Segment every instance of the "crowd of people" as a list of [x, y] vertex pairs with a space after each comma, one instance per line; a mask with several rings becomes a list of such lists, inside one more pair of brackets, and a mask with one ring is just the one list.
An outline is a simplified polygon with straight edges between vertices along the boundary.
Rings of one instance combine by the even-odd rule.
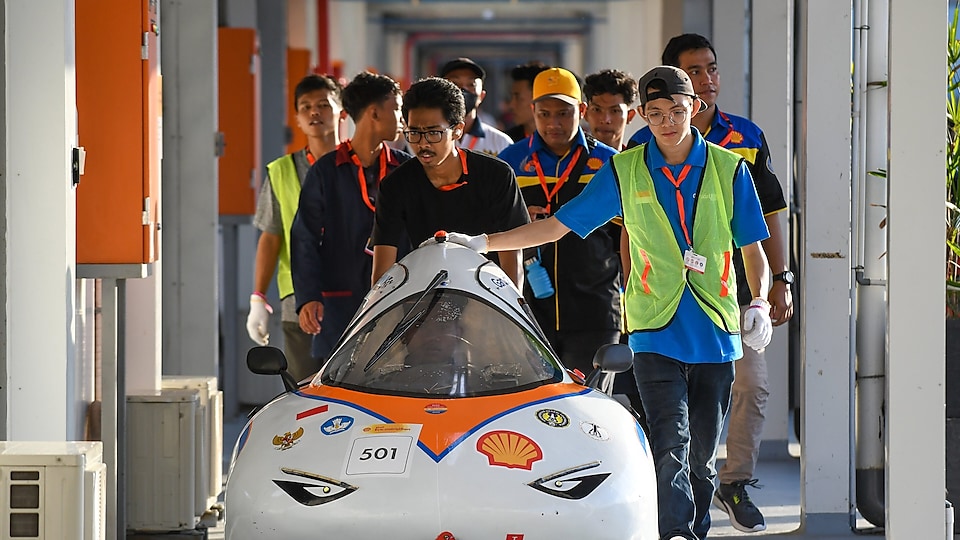
[[[253, 342], [267, 344], [270, 307], [265, 292], [276, 271], [286, 353], [291, 374], [301, 380], [319, 369], [372, 284], [397, 260], [438, 230], [496, 261], [522, 292], [561, 363], [578, 374], [590, 373], [594, 353], [601, 345], [625, 341], [634, 352], [634, 370], [617, 380], [643, 419], [653, 452], [658, 484], [660, 536], [665, 540], [699, 540], [708, 536], [711, 502], [726, 512], [735, 528], [749, 533], [766, 529], [764, 518], [745, 490], [756, 485], [755, 470], [768, 395], [765, 350], [773, 329], [792, 318], [792, 281], [778, 214], [787, 208], [762, 130], [748, 119], [722, 112], [716, 105], [721, 85], [716, 51], [704, 36], [686, 33], [668, 41], [661, 62], [638, 79], [620, 70], [605, 69], [580, 79], [567, 69], [530, 61], [511, 70], [510, 102], [515, 124], [502, 132], [481, 117], [487, 71], [468, 57], [455, 58], [405, 90], [385, 75], [362, 72], [343, 87], [328, 76], [310, 74], [294, 91], [298, 127], [307, 135], [307, 147], [270, 163], [253, 222], [260, 232], [247, 328]], [[724, 422], [729, 421], [724, 467], [715, 467]], [[340, 124], [348, 115], [356, 126], [351, 139], [339, 141]], [[627, 127], [638, 116], [645, 124], [628, 138]], [[546, 271], [547, 280], [526, 278], [533, 269]]]

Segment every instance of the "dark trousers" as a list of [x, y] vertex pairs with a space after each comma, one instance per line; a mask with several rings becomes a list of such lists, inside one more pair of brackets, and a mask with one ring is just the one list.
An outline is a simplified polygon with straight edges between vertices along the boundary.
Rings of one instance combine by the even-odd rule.
[[734, 373], [733, 363], [687, 364], [655, 353], [636, 353], [634, 357], [634, 371], [647, 420], [657, 479], [659, 511], [659, 531], [662, 538], [680, 535], [690, 539], [704, 540], [710, 527], [709, 507], [713, 496], [717, 451], [724, 418], [729, 405]]

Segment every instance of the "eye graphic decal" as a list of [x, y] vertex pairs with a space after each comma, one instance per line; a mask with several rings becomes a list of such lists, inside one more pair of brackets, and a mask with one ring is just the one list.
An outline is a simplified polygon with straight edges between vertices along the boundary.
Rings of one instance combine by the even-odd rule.
[[289, 475], [298, 476], [321, 482], [323, 485], [298, 482], [286, 480], [272, 480], [277, 486], [299, 503], [305, 506], [317, 506], [337, 500], [350, 494], [357, 490], [356, 486], [320, 475], [296, 469], [281, 467], [281, 471]]
[[527, 484], [529, 486], [541, 492], [561, 498], [575, 500], [583, 499], [591, 493], [609, 477], [611, 473], [603, 473], [565, 478], [567, 477], [599, 466], [601, 461], [594, 461], [585, 464], [573, 467], [542, 477]]

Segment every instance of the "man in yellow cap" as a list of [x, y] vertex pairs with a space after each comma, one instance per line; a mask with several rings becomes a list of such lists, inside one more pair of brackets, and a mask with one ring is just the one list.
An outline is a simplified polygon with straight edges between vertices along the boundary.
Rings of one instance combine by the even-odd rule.
[[[539, 323], [565, 366], [589, 374], [594, 354], [601, 345], [619, 342], [621, 323], [620, 298], [619, 225], [607, 224], [583, 238], [570, 235], [527, 251], [524, 255], [524, 264], [528, 273], [524, 293]], [[499, 157], [514, 168], [531, 220], [546, 218], [554, 214], [563, 204], [577, 196], [616, 150], [586, 135], [579, 125], [587, 107], [582, 101], [580, 84], [574, 74], [564, 68], [550, 68], [538, 74], [533, 83], [532, 103], [536, 132], [504, 150]], [[547, 279], [539, 278], [543, 273], [540, 268], [545, 270]]]

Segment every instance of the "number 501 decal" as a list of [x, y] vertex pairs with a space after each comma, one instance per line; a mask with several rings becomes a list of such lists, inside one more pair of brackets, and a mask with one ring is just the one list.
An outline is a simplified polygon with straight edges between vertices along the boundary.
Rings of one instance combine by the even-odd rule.
[[360, 437], [354, 440], [348, 459], [346, 474], [351, 475], [374, 474], [406, 474], [411, 449], [414, 439], [409, 436], [381, 436]]

